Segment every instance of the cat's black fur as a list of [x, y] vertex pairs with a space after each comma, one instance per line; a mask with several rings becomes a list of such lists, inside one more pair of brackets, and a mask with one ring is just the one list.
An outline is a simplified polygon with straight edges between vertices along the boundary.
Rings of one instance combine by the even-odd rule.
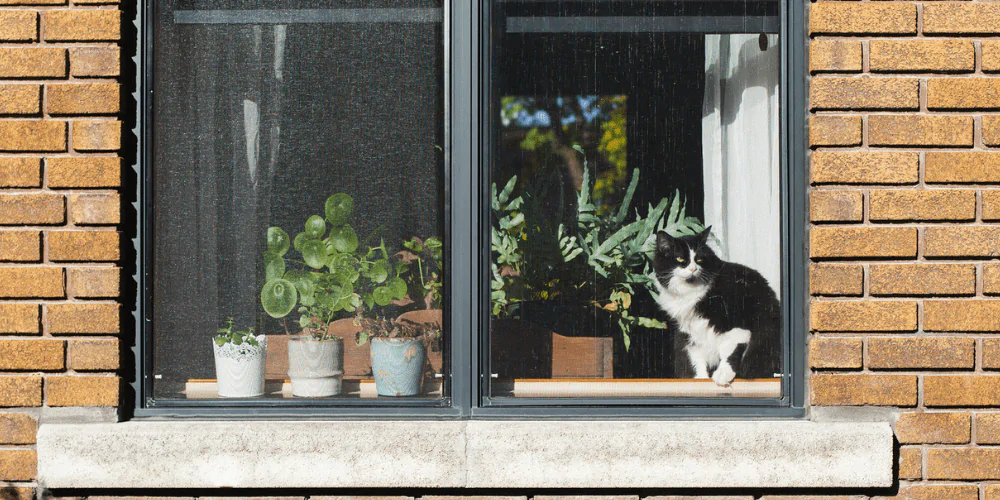
[[[708, 321], [718, 335], [737, 328], [750, 331], [750, 341], [741, 345], [727, 358], [737, 378], [771, 378], [780, 371], [781, 308], [777, 297], [765, 278], [757, 271], [742, 265], [721, 260], [707, 244], [710, 227], [701, 233], [693, 236], [673, 237], [664, 232], [658, 232], [654, 263], [654, 269], [661, 293], [658, 302], [670, 299], [664, 291], [679, 269], [690, 268], [690, 250], [694, 251], [696, 261], [700, 258], [695, 275], [686, 280], [676, 277], [690, 285], [694, 298], [696, 290], [705, 290], [704, 296], [696, 302], [693, 314]], [[676, 329], [681, 329], [677, 319], [667, 311]], [[719, 365], [709, 366], [708, 374], [712, 375]], [[686, 285], [678, 284], [674, 289], [687, 290]], [[689, 338], [688, 350], [694, 340]], [[671, 296], [675, 300], [684, 294]]]

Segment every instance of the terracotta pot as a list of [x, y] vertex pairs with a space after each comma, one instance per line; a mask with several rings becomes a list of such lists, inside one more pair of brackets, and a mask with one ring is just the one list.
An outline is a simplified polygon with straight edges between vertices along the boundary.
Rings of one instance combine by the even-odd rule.
[[371, 377], [372, 373], [368, 345], [357, 346], [356, 338], [362, 327], [355, 324], [352, 317], [331, 322], [328, 329], [328, 334], [339, 336], [344, 340], [343, 345], [343, 369], [345, 377], [355, 379]]
[[[425, 309], [421, 310], [410, 311], [402, 314], [397, 318], [396, 322], [407, 321], [424, 325], [435, 326], [440, 329], [443, 329], [443, 311], [440, 309]], [[442, 373], [443, 365], [442, 355], [443, 347], [443, 337], [437, 345], [432, 345], [427, 352], [427, 358], [432, 371], [436, 374]]]

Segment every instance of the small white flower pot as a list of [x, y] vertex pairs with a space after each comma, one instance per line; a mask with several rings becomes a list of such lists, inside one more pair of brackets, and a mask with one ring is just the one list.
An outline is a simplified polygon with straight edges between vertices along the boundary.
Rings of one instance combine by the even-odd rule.
[[256, 337], [259, 346], [253, 346], [246, 342], [238, 346], [228, 343], [219, 346], [213, 341], [218, 393], [219, 397], [228, 398], [243, 398], [260, 396], [264, 394], [264, 377], [266, 357], [266, 335], [261, 335]]
[[340, 394], [342, 390], [343, 364], [343, 340], [339, 338], [321, 341], [314, 340], [309, 334], [290, 338], [288, 344], [289, 377], [291, 381], [291, 388], [293, 396], [300, 397], [327, 397]]

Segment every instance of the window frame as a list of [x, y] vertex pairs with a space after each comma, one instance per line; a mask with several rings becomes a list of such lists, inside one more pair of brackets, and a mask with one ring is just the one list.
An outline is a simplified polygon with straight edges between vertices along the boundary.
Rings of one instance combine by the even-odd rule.
[[295, 405], [265, 400], [233, 401], [220, 405], [217, 400], [153, 400], [150, 378], [152, 340], [150, 272], [146, 265], [155, 236], [151, 221], [153, 183], [149, 182], [152, 108], [154, 24], [151, 17], [153, 0], [142, 0], [136, 12], [135, 102], [136, 174], [135, 208], [136, 214], [134, 275], [137, 286], [134, 308], [135, 342], [132, 348], [135, 371], [130, 386], [132, 403], [123, 407], [131, 417], [295, 417], [393, 419], [408, 418], [594, 418], [617, 417], [654, 418], [801, 418], [805, 416], [806, 265], [805, 68], [804, 5], [790, 0], [779, 1], [779, 44], [782, 54], [780, 89], [782, 195], [782, 251], [785, 258], [781, 288], [784, 336], [787, 340], [782, 399], [630, 398], [490, 399], [486, 374], [489, 361], [488, 282], [484, 271], [491, 258], [485, 229], [489, 223], [488, 177], [490, 137], [489, 92], [491, 7], [488, 0], [442, 2], [445, 112], [445, 240], [450, 259], [445, 281], [451, 301], [446, 310], [450, 328], [450, 394], [438, 400], [403, 400], [375, 403], [371, 400], [296, 400]]

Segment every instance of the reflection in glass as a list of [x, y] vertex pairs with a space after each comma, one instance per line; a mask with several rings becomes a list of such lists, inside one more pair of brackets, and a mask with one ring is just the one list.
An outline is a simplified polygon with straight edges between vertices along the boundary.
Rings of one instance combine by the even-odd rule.
[[[386, 5], [315, 0], [291, 7], [269, 0], [215, 0], [209, 5], [173, 0], [157, 3], [153, 114], [151, 306], [153, 331], [152, 363], [153, 397], [160, 399], [215, 398], [221, 395], [216, 368], [221, 358], [237, 376], [250, 369], [241, 361], [254, 357], [251, 340], [266, 345], [263, 398], [293, 403], [292, 395], [368, 398], [414, 394], [424, 399], [441, 399], [447, 331], [444, 327], [443, 178], [445, 151], [442, 4], [422, 0]], [[371, 352], [375, 343], [390, 345], [387, 369], [373, 370]], [[420, 343], [403, 342], [420, 329]], [[372, 323], [365, 329], [356, 318], [359, 313]], [[411, 374], [408, 384], [395, 379]], [[378, 383], [392, 377], [396, 385]]]
[[[562, 7], [504, 2], [495, 6], [500, 18], [494, 51], [493, 109], [496, 141], [491, 170], [490, 392], [493, 397], [781, 397], [782, 360], [780, 300], [781, 267], [779, 125], [780, 51], [775, 34], [743, 33], [706, 34], [695, 28], [679, 28], [673, 15], [693, 6], [661, 1], [645, 4], [557, 2]], [[738, 18], [724, 16], [732, 4], [704, 2], [699, 13], [706, 26], [721, 26]], [[745, 3], [748, 22], [770, 23], [773, 3]], [[620, 15], [646, 15], [642, 24], [619, 23]]]

